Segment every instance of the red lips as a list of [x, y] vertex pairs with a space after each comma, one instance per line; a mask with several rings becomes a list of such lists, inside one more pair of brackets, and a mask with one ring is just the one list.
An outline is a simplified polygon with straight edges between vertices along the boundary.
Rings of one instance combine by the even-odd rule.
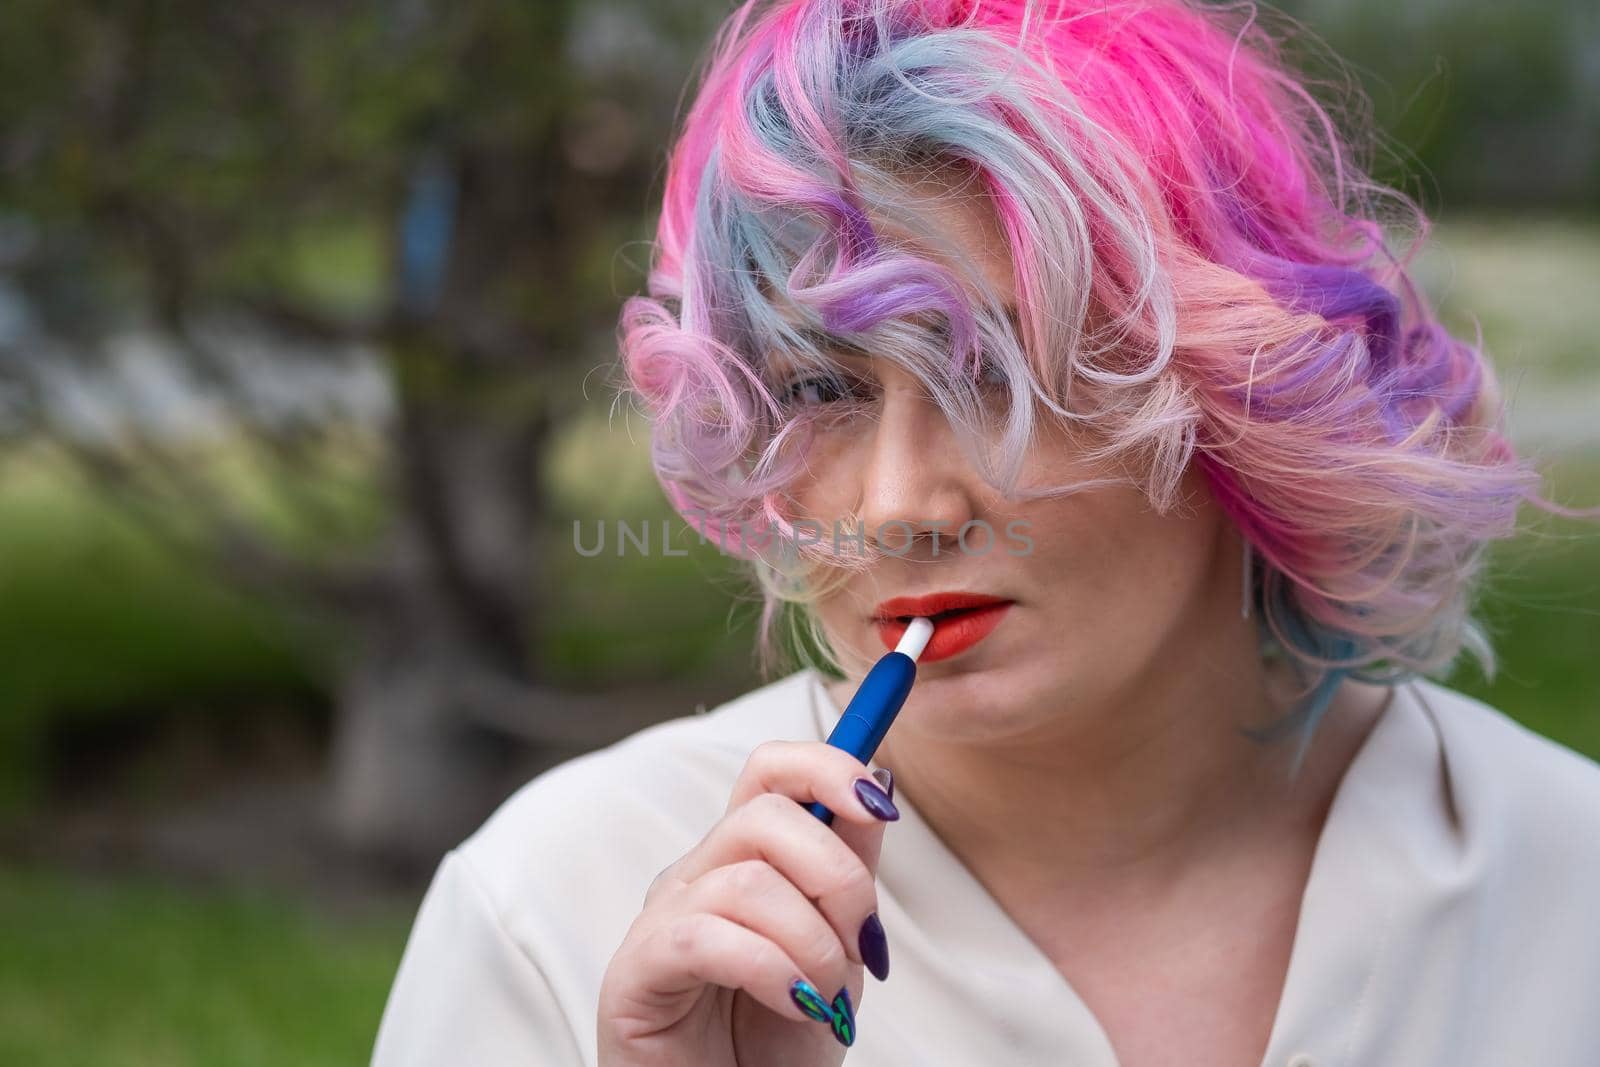
[[997, 627], [1014, 602], [1007, 599], [966, 593], [943, 592], [920, 597], [902, 597], [889, 599], [878, 606], [874, 621], [881, 639], [887, 648], [894, 649], [908, 627], [907, 616], [928, 617], [935, 623], [934, 633], [918, 662], [928, 663], [954, 656], [978, 643]]

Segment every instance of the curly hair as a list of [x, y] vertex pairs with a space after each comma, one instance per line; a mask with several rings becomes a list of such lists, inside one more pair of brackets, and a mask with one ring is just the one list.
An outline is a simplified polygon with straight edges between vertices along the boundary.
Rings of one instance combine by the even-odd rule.
[[[893, 360], [921, 379], [964, 440], [998, 442], [969, 452], [989, 480], [1012, 491], [1037, 418], [1074, 420], [1095, 430], [1094, 458], [1119, 461], [1162, 512], [1173, 506], [1180, 478], [1193, 463], [1253, 552], [1253, 594], [1264, 653], [1288, 655], [1310, 684], [1294, 712], [1262, 736], [1314, 725], [1344, 675], [1387, 683], [1448, 668], [1465, 647], [1492, 673], [1494, 653], [1469, 608], [1487, 542], [1512, 535], [1520, 502], [1564, 512], [1539, 496], [1540, 474], [1507, 443], [1497, 380], [1482, 348], [1447, 333], [1407, 272], [1432, 224], [1412, 198], [1368, 176], [1373, 136], [1345, 135], [1291, 67], [1256, 6], [1157, 0], [751, 0], [727, 18], [671, 153], [647, 294], [625, 303], [619, 335], [625, 383], [653, 424], [652, 462], [671, 503], [698, 532], [754, 565], [765, 603], [759, 630], [764, 665], [772, 665], [777, 617], [791, 606], [825, 659], [831, 653], [806, 607], [821, 560], [796, 536], [804, 566], [796, 573], [754, 541], [752, 530], [795, 532], [782, 504], [817, 417], [788, 403], [769, 357], [825, 375], [842, 348]], [[938, 223], [903, 194], [908, 183], [936, 168], [953, 171], [990, 202], [1008, 243], [1017, 294], [1014, 314], [958, 260], [929, 253], [943, 245]], [[985, 371], [998, 375], [1014, 401], [997, 417], [982, 395]], [[827, 557], [833, 573], [856, 564]]]

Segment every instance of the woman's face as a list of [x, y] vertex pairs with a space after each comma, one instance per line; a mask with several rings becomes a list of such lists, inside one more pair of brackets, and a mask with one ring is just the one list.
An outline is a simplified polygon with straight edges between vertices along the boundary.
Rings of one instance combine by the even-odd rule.
[[[1255, 625], [1239, 618], [1240, 544], [1194, 466], [1184, 476], [1184, 502], [1164, 516], [1156, 513], [1134, 485], [1092, 488], [1060, 497], [1026, 501], [1002, 498], [965, 459], [951, 427], [916, 379], [887, 360], [846, 354], [840, 357], [867, 390], [868, 408], [818, 430], [804, 476], [792, 489], [800, 513], [825, 529], [857, 509], [867, 534], [897, 554], [877, 560], [815, 606], [823, 627], [847, 668], [858, 674], [886, 651], [896, 635], [875, 623], [876, 607], [887, 598], [956, 591], [1003, 598], [1012, 602], [988, 636], [953, 656], [919, 664], [918, 685], [899, 722], [955, 740], [1041, 736], [1060, 726], [1062, 714], [1137, 698], [1146, 683], [1165, 670], [1192, 670], [1196, 647], [1213, 648], [1221, 630], [1236, 638]], [[950, 236], [1001, 295], [1014, 296], [1011, 265], [996, 217], [980, 195], [939, 196], [950, 187], [923, 185], [917, 194], [940, 198], [931, 207], [948, 220]], [[1042, 486], [1123, 474], [1085, 459], [1086, 430], [1043, 414], [1020, 484]], [[995, 535], [992, 543], [978, 526], [964, 552], [953, 535], [968, 522], [984, 522]], [[841, 706], [854, 687], [848, 681], [834, 687]], [[1031, 540], [1031, 548], [1006, 534], [1008, 526]], [[908, 542], [906, 522], [922, 536]], [[935, 556], [931, 530], [942, 530]]]

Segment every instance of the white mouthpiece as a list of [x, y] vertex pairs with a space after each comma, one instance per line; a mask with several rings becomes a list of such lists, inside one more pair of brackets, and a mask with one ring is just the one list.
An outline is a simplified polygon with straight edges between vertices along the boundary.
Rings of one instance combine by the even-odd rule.
[[934, 623], [925, 617], [912, 618], [905, 633], [896, 646], [895, 651], [903, 654], [916, 661], [925, 648], [934, 631]]

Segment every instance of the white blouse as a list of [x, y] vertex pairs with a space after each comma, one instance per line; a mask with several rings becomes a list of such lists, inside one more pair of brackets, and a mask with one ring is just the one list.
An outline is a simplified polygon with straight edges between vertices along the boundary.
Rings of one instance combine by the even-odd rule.
[[[1428, 680], [1400, 685], [1340, 782], [1315, 853], [1264, 1067], [1600, 1067], [1600, 765], [1534, 733], [1490, 707]], [[373, 1067], [595, 1067], [598, 987], [654, 876], [698, 842], [718, 819], [751, 749], [768, 738], [824, 740], [840, 714], [820, 674], [808, 668], [712, 709], [659, 724], [536, 776], [442, 861], [417, 917], [377, 1034]], [[856, 1042], [845, 1058], [853, 1067], [1117, 1067], [1106, 1033], [1070, 984], [927, 825], [905, 796], [895, 795], [902, 818], [887, 827], [879, 867], [879, 907], [893, 966], [885, 983], [867, 976]]]

